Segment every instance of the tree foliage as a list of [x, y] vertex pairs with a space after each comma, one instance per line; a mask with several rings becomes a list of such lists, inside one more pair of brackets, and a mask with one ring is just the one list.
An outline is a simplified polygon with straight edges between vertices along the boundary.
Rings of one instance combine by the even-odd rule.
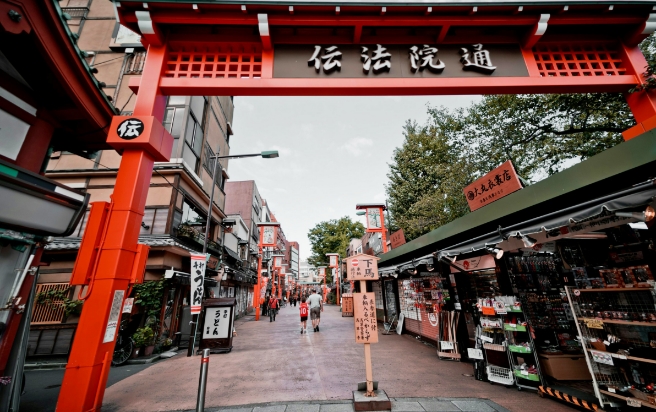
[[[344, 217], [321, 222], [309, 231], [308, 236], [311, 246], [312, 254], [308, 259], [308, 263], [313, 266], [328, 266], [328, 262], [327, 253], [338, 253], [342, 259], [346, 256], [346, 250], [351, 239], [356, 238], [361, 238], [365, 232], [365, 228], [360, 222], [351, 220], [349, 216]], [[331, 284], [332, 280], [329, 271], [327, 269], [327, 282]]]
[[[597, 94], [514, 95], [489, 95], [465, 109], [450, 110], [443, 107], [428, 107], [429, 121], [423, 126], [409, 120], [404, 127], [404, 143], [394, 151], [388, 174], [389, 182], [386, 188], [393, 224], [403, 229], [407, 238], [412, 239], [450, 222], [470, 212], [462, 189], [467, 185], [507, 160], [511, 159], [519, 175], [530, 182], [536, 182], [622, 142], [621, 132], [636, 124], [623, 95], [607, 93]], [[633, 91], [656, 89], [656, 39], [651, 36], [640, 45], [648, 63], [645, 74], [645, 84]]]

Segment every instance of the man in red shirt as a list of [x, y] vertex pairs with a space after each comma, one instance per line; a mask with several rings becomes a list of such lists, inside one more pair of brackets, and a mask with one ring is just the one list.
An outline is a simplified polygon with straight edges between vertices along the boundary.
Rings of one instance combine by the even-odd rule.
[[278, 307], [279, 307], [277, 298], [273, 295], [271, 295], [269, 301], [269, 308], [270, 322], [276, 321], [275, 320], [275, 318], [277, 313]]

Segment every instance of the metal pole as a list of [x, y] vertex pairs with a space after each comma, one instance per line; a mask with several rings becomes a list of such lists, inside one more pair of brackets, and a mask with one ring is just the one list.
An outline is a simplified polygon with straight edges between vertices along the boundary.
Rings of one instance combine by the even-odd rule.
[[206, 391], [207, 380], [209, 361], [210, 349], [204, 349], [202, 355], [200, 372], [198, 392], [197, 399], [196, 412], [204, 412], [204, 407]]
[[[208, 212], [202, 253], [206, 254], [207, 250], [207, 246], [209, 233], [211, 224], [211, 220], [213, 204], [213, 199], [216, 183], [216, 175], [219, 162], [218, 158], [220, 150], [217, 148], [217, 153], [211, 157], [215, 159], [212, 185], [210, 193]], [[194, 337], [190, 336], [190, 342], [187, 355], [189, 357], [193, 355], [195, 347], [196, 338], [198, 327], [198, 315], [193, 315], [192, 319], [193, 327], [193, 336]]]

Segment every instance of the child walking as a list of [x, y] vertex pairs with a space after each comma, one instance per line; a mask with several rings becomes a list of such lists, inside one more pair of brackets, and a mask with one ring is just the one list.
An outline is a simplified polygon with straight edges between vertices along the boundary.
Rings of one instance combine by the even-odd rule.
[[306, 302], [306, 298], [302, 298], [302, 302], [299, 307], [300, 312], [301, 330], [300, 334], [306, 333], [308, 313], [309, 313], [309, 308]]

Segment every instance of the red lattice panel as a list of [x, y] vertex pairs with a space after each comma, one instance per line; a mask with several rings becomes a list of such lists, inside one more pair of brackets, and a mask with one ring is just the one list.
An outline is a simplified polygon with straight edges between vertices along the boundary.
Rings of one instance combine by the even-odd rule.
[[579, 76], [614, 76], [626, 74], [626, 70], [621, 59], [616, 45], [602, 44], [583, 44], [579, 45], [565, 44], [538, 44], [533, 49], [534, 56], [541, 76], [546, 77]]
[[170, 52], [167, 60], [164, 76], [171, 78], [260, 78], [262, 71], [262, 51], [255, 47], [237, 50], [227, 47], [201, 51], [196, 50], [190, 51], [184, 50]]

